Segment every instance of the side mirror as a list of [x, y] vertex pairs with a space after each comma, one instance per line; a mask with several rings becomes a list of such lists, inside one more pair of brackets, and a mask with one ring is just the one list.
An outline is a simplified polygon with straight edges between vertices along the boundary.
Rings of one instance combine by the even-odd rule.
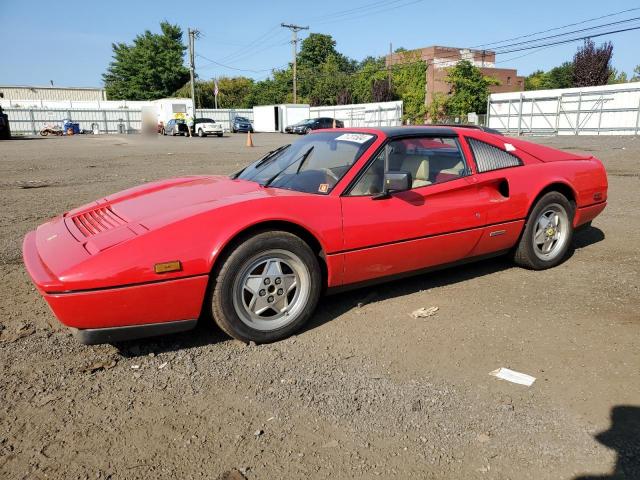
[[384, 179], [383, 192], [373, 197], [373, 199], [379, 199], [388, 198], [391, 193], [405, 191], [410, 189], [412, 184], [411, 172], [401, 171], [395, 172], [388, 172], [384, 174]]

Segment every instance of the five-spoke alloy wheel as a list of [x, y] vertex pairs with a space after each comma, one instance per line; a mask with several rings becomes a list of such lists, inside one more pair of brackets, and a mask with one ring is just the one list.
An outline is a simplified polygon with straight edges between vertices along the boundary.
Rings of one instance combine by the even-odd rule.
[[222, 259], [221, 266], [213, 275], [210, 297], [213, 318], [223, 331], [241, 341], [270, 342], [289, 336], [302, 326], [315, 309], [321, 290], [321, 275], [317, 256], [303, 240], [289, 232], [279, 231], [265, 231], [242, 240]]
[[529, 216], [523, 233], [514, 255], [515, 262], [524, 267], [537, 270], [550, 268], [559, 264], [565, 257], [569, 248], [573, 234], [573, 227], [574, 207], [565, 196], [558, 192], [552, 191], [541, 197], [532, 210]]

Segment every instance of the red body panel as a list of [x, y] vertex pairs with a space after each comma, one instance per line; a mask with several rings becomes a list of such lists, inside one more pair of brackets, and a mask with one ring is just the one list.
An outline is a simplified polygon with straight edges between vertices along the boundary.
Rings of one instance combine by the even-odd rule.
[[[556, 183], [572, 192], [576, 205], [575, 226], [591, 221], [606, 206], [607, 182], [603, 165], [596, 159], [474, 130], [454, 129], [473, 175], [400, 192], [382, 200], [342, 195], [353, 180], [387, 138], [384, 129], [352, 129], [377, 135], [377, 139], [327, 195], [310, 194], [275, 188], [265, 188], [253, 182], [216, 176], [186, 177], [151, 183], [120, 192], [52, 219], [24, 238], [23, 253], [26, 269], [60, 321], [75, 328], [101, 328], [198, 318], [210, 273], [221, 251], [238, 235], [249, 228], [267, 222], [283, 222], [304, 229], [320, 243], [328, 274], [327, 287], [335, 287], [426, 268], [512, 248], [517, 242], [529, 212], [541, 191]], [[478, 173], [466, 137], [472, 137], [503, 149], [508, 148], [522, 160], [523, 166]], [[155, 273], [154, 264], [179, 260], [182, 270], [161, 274]]]

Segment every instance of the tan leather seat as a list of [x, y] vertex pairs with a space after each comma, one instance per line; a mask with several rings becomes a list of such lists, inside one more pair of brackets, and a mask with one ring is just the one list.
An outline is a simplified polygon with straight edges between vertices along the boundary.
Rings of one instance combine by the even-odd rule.
[[431, 184], [432, 183], [429, 179], [429, 160], [425, 157], [415, 156], [409, 155], [404, 158], [401, 165], [401, 170], [410, 172], [412, 176], [412, 188], [415, 188]]

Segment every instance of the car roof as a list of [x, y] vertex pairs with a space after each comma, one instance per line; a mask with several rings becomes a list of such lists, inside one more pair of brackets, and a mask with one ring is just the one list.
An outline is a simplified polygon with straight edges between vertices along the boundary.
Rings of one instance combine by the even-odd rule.
[[454, 128], [438, 126], [398, 126], [394, 127], [381, 127], [363, 128], [359, 127], [347, 128], [340, 129], [345, 132], [370, 133], [374, 134], [378, 133], [382, 133], [388, 138], [418, 135], [457, 135], [458, 132]]
[[373, 127], [349, 127], [341, 129], [346, 132], [371, 133], [382, 133], [388, 138], [392, 138], [419, 135], [441, 135], [456, 136], [460, 133], [466, 131], [475, 130], [502, 136], [501, 133], [495, 130], [473, 125], [418, 125], [414, 126]]

